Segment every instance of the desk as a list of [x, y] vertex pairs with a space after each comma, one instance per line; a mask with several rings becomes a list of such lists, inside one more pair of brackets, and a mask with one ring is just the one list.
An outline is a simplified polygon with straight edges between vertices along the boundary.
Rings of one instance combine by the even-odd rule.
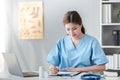
[[[0, 72], [0, 80], [80, 80], [80, 75], [73, 77], [66, 77], [54, 76], [50, 76], [47, 78], [31, 77], [24, 77], [26, 78], [22, 77], [16, 76], [8, 74], [1, 74]], [[100, 80], [120, 80], [120, 77], [106, 77], [102, 79]]]
[[[36, 77], [32, 78], [27, 78], [23, 80], [80, 80], [80, 77], [76, 78], [70, 77], [72, 78], [68, 77], [70, 78], [65, 77], [61, 77], [57, 78], [58, 77], [54, 78], [56, 77], [48, 78], [41, 78], [41, 79], [37, 77], [35, 78]], [[120, 80], [120, 77], [107, 77], [103, 79], [100, 80]]]

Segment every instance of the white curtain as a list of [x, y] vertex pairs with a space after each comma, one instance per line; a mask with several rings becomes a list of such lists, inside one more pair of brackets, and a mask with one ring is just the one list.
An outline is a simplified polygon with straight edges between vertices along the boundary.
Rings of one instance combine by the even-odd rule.
[[1, 0], [0, 3], [0, 72], [6, 72], [6, 71], [5, 67], [6, 69], [3, 57], [1, 53], [2, 53], [6, 51], [7, 39], [7, 32], [8, 34], [7, 25], [8, 27], [7, 18], [7, 4], [6, 0]]

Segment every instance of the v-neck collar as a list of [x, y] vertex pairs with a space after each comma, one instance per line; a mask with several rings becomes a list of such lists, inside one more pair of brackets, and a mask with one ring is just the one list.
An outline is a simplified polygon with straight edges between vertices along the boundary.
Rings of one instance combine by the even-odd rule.
[[77, 48], [77, 46], [81, 43], [83, 39], [86, 34], [84, 34], [81, 38], [76, 45], [74, 45], [70, 36], [69, 37], [69, 42], [71, 43], [69, 43], [71, 46], [71, 48]]

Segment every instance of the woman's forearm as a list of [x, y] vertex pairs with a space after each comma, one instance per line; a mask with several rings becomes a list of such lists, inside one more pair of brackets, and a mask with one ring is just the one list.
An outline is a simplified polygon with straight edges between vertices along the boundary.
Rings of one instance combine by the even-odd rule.
[[103, 65], [97, 65], [85, 67], [79, 68], [64, 68], [64, 70], [75, 72], [87, 72], [91, 71], [96, 72], [97, 71], [101, 71], [105, 70], [105, 64], [101, 64]]
[[84, 72], [93, 71], [97, 72], [95, 71], [101, 71], [105, 70], [106, 66], [105, 68], [105, 64], [101, 64], [103, 65], [97, 65], [85, 67], [82, 68], [78, 68], [78, 72]]

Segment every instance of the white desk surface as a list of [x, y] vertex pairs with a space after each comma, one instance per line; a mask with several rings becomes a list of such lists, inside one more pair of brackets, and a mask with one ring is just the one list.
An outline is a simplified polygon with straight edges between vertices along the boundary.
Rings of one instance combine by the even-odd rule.
[[[54, 76], [51, 77], [50, 75], [48, 78], [46, 78], [32, 77], [24, 77], [26, 78], [22, 77], [16, 76], [8, 74], [1, 74], [0, 72], [0, 80], [80, 80], [80, 75], [73, 77], [66, 77]], [[101, 80], [120, 80], [120, 77], [104, 77], [106, 78], [102, 78]]]

